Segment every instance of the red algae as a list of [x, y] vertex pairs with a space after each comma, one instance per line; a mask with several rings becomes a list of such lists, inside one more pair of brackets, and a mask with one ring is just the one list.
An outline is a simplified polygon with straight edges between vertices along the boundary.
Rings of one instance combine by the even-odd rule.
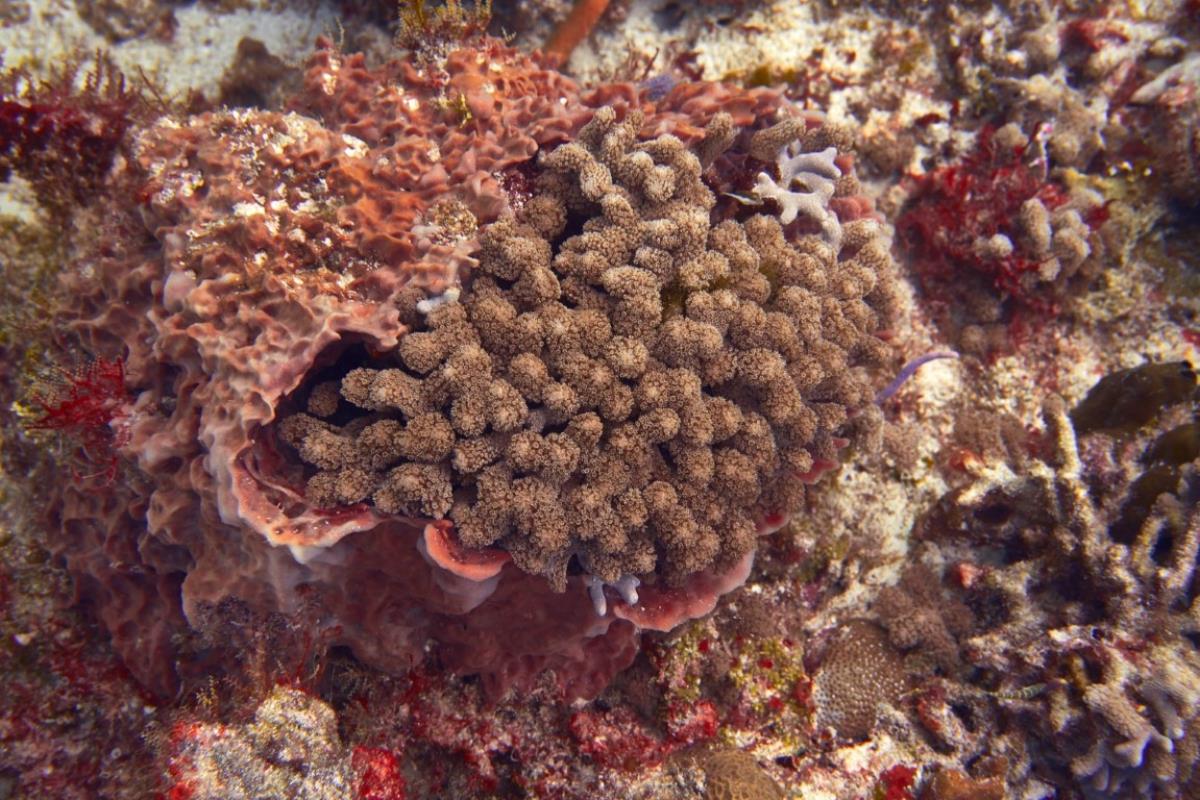
[[919, 274], [928, 292], [951, 292], [960, 270], [976, 271], [1002, 293], [1038, 314], [1056, 314], [1058, 299], [1031, 286], [1025, 276], [1038, 270], [1040, 262], [1015, 250], [994, 259], [980, 254], [979, 242], [1001, 235], [1014, 240], [1019, 237], [1019, 211], [1029, 200], [1037, 200], [1050, 212], [1068, 202], [1063, 189], [1048, 180], [1045, 155], [1038, 153], [1036, 139], [1024, 145], [1006, 147], [994, 141], [995, 130], [985, 127], [978, 135], [974, 149], [957, 164], [941, 167], [915, 180], [916, 188], [909, 206], [896, 221], [900, 240], [915, 256]]
[[76, 440], [82, 449], [82, 458], [89, 464], [102, 466], [102, 472], [86, 476], [75, 473], [76, 479], [81, 481], [99, 477], [104, 484], [111, 483], [117, 472], [117, 450], [128, 440], [128, 430], [120, 424], [128, 412], [129, 395], [126, 388], [123, 361], [119, 358], [111, 361], [101, 358], [83, 367], [61, 372], [55, 386], [43, 395], [36, 396], [34, 401], [41, 409], [40, 416], [25, 425], [30, 430], [47, 430], [60, 431]]
[[913, 795], [910, 790], [913, 785], [917, 772], [915, 768], [903, 765], [895, 765], [887, 770], [880, 776], [879, 781], [873, 796], [873, 800], [913, 800]]
[[0, 73], [0, 179], [7, 179], [14, 171], [31, 181], [41, 200], [49, 208], [64, 212], [72, 205], [86, 203], [98, 189], [106, 171], [125, 145], [126, 132], [153, 112], [144, 94], [127, 86], [124, 75], [110, 58], [98, 52], [89, 67], [83, 58], [56, 67], [53, 76], [40, 80], [25, 70], [15, 69]]
[[405, 800], [405, 783], [401, 769], [401, 763], [396, 753], [387, 749], [358, 746], [353, 749], [352, 764], [358, 775], [355, 800]]

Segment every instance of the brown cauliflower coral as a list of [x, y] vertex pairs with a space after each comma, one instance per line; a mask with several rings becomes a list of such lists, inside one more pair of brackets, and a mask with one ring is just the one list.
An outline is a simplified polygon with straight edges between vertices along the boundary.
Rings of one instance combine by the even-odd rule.
[[[776, 217], [761, 215], [712, 223], [716, 199], [701, 177], [715, 153], [732, 142], [728, 115], [717, 116], [695, 154], [672, 135], [638, 142], [643, 116], [602, 107], [572, 142], [542, 154], [536, 192], [517, 214], [490, 225], [482, 236], [479, 263], [458, 294], [420, 302], [423, 321], [395, 352], [311, 389], [306, 412], [283, 418], [279, 432], [311, 469], [305, 497], [319, 507], [369, 502], [383, 513], [451, 519], [464, 546], [504, 548], [521, 568], [564, 588], [571, 558], [585, 571], [607, 582], [655, 572], [670, 580], [736, 562], [751, 550], [763, 519], [798, 508], [806, 477], [833, 460], [848, 417], [870, 405], [872, 389], [854, 367], [877, 358], [883, 349], [874, 333], [891, 306], [890, 262], [870, 220], [846, 223], [840, 251], [815, 235], [790, 242]], [[779, 125], [754, 138], [777, 136]]]

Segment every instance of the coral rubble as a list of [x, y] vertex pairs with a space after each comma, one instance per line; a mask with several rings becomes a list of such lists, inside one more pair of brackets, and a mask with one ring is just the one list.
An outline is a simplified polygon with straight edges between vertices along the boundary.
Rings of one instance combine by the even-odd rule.
[[[1050, 400], [1045, 411], [1047, 453], [1017, 473], [1002, 469], [944, 497], [922, 524], [921, 536], [937, 542], [959, 577], [956, 593], [977, 618], [968, 626], [950, 624], [957, 636], [953, 663], [943, 663], [944, 673], [964, 682], [959, 699], [979, 715], [995, 715], [1021, 728], [1005, 746], [1016, 749], [1015, 738], [1033, 734], [1045, 745], [1041, 753], [1030, 747], [1030, 757], [1065, 771], [1093, 797], [1187, 797], [1197, 786], [1186, 777], [1195, 772], [1195, 716], [1200, 694], [1200, 656], [1195, 646], [1200, 609], [1195, 580], [1200, 544], [1199, 450], [1194, 439], [1182, 447], [1164, 447], [1193, 423], [1169, 427], [1170, 414], [1148, 432], [1142, 427], [1166, 405], [1189, 414], [1196, 375], [1189, 370], [1183, 378], [1190, 392], [1124, 406], [1125, 418], [1108, 420], [1141, 433], [1131, 442], [1076, 425], [1092, 406], [1092, 394], [1068, 417], [1060, 401]], [[1166, 369], [1177, 375], [1181, 365], [1148, 365], [1103, 379], [1093, 396], [1118, 384], [1134, 394]], [[967, 739], [930, 720], [948, 746], [964, 746]], [[896, 644], [917, 644], [902, 633], [911, 614], [888, 628]], [[960, 559], [963, 540], [976, 544], [978, 552]], [[942, 627], [939, 649], [955, 643]], [[927, 635], [921, 646], [935, 645]]]

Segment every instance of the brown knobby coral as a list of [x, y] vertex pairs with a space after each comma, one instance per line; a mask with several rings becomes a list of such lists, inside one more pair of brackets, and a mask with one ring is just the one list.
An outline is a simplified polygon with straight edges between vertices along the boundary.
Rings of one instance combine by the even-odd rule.
[[813, 699], [817, 709], [816, 723], [819, 728], [832, 728], [839, 737], [859, 742], [869, 737], [875, 725], [878, 706], [896, 702], [909, 684], [900, 652], [889, 642], [887, 633], [878, 625], [868, 620], [857, 619], [849, 621], [840, 627], [813, 680]]
[[735, 749], [721, 749], [700, 754], [696, 759], [705, 774], [704, 800], [779, 800], [784, 797], [783, 791], [779, 786], [748, 752]]
[[[845, 225], [850, 246], [841, 251], [813, 234], [789, 243], [777, 218], [761, 214], [712, 224], [715, 196], [705, 184], [701, 159], [672, 135], [639, 142], [642, 113], [601, 108], [573, 141], [541, 155], [537, 190], [518, 213], [492, 224], [482, 236], [478, 266], [456, 294], [419, 301], [424, 321], [401, 341], [394, 355], [370, 361], [310, 390], [306, 410], [283, 419], [279, 434], [312, 469], [304, 496], [311, 504], [332, 507], [368, 502], [384, 514], [451, 519], [460, 542], [470, 548], [501, 547], [521, 566], [563, 590], [573, 556], [584, 571], [612, 584], [628, 575], [657, 573], [675, 581], [710, 567], [727, 568], [751, 551], [762, 520], [795, 510], [803, 498], [805, 477], [833, 461], [848, 418], [871, 403], [872, 389], [857, 367], [878, 359], [884, 349], [874, 333], [892, 303], [887, 256], [866, 219]], [[703, 142], [731, 142], [729, 117], [720, 116]]]

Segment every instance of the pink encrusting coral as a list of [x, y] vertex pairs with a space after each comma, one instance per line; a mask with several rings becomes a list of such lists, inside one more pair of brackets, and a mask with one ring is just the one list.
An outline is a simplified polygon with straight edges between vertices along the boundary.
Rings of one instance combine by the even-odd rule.
[[[140, 198], [137, 212], [106, 222], [94, 251], [66, 276], [57, 317], [96, 358], [122, 359], [132, 400], [123, 410], [126, 479], [103, 496], [62, 485], [50, 507], [56, 549], [114, 637], [116, 648], [142, 683], [167, 696], [178, 686], [178, 636], [228, 597], [266, 613], [307, 609], [327, 643], [346, 645], [366, 664], [401, 672], [423, 661], [431, 638], [444, 667], [481, 676], [494, 694], [552, 668], [570, 696], [593, 696], [635, 656], [640, 627], [664, 630], [708, 611], [747, 576], [757, 537], [799, 506], [808, 482], [837, 462], [837, 451], [878, 422], [866, 368], [886, 354], [875, 333], [893, 313], [892, 265], [850, 173], [851, 160], [819, 122], [792, 115], [773, 92], [700, 84], [677, 87], [655, 105], [628, 85], [605, 86], [584, 97], [570, 81], [490, 38], [372, 69], [322, 42], [291, 112], [221, 111], [161, 120], [135, 131], [128, 158], [109, 176], [108, 192]], [[773, 189], [743, 205], [714, 193], [756, 183]], [[825, 180], [814, 195], [805, 176]]]

